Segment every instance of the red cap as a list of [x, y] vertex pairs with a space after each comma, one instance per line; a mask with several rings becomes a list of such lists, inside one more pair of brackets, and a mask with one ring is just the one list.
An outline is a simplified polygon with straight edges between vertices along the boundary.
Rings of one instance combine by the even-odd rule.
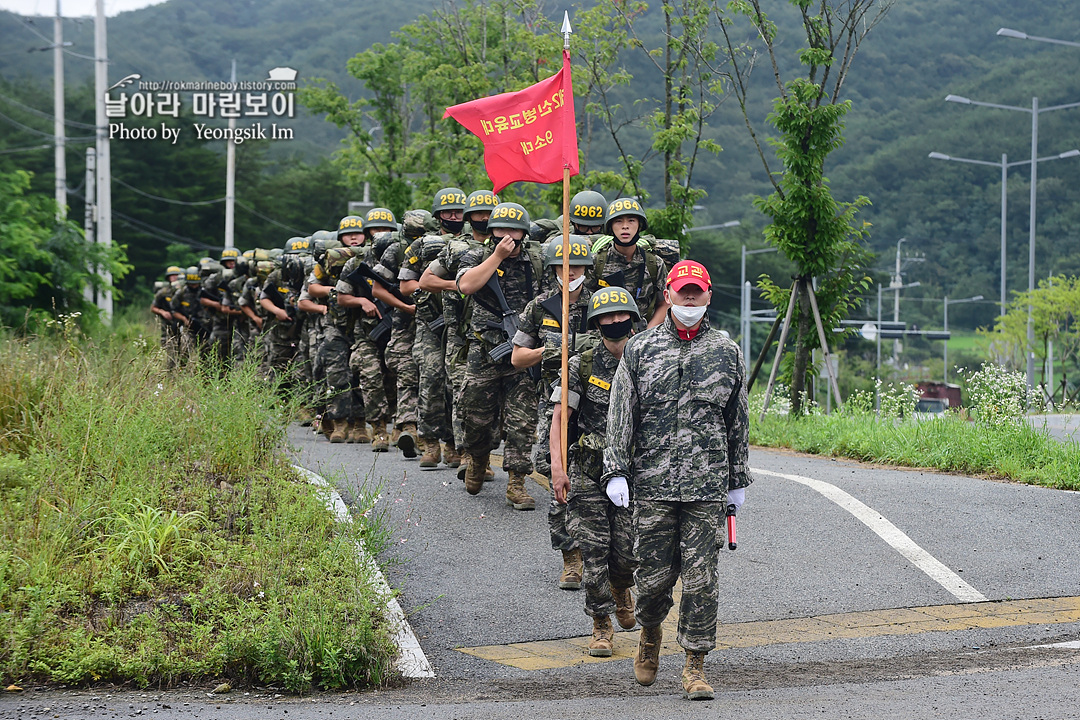
[[682, 260], [673, 266], [667, 275], [666, 282], [669, 289], [678, 292], [687, 284], [696, 284], [706, 290], [711, 289], [711, 280], [707, 269], [701, 264], [692, 260]]

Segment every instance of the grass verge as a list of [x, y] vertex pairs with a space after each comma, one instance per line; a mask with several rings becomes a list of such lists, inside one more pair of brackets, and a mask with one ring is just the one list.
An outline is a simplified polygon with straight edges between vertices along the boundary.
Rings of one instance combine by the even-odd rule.
[[752, 418], [750, 436], [752, 444], [769, 447], [783, 447], [814, 454], [852, 458], [860, 461], [925, 468], [972, 475], [985, 475], [1061, 489], [1080, 490], [1080, 445], [1055, 441], [1045, 430], [1037, 430], [1024, 423], [990, 427], [966, 421], [950, 413], [946, 417], [926, 421], [877, 419], [870, 415], [809, 415], [793, 421], [786, 416], [768, 415], [762, 421]]
[[294, 473], [283, 454], [286, 408], [253, 370], [211, 374], [193, 369], [167, 370], [153, 340], [119, 334], [95, 343], [69, 324], [49, 338], [0, 337], [0, 676], [3, 683], [38, 682], [81, 684], [101, 681], [158, 687], [223, 678], [278, 687], [292, 692], [380, 685], [389, 679], [396, 650], [383, 618], [384, 603], [357, 557], [356, 543], [375, 544], [381, 536], [376, 512], [347, 527], [338, 524], [310, 485]]

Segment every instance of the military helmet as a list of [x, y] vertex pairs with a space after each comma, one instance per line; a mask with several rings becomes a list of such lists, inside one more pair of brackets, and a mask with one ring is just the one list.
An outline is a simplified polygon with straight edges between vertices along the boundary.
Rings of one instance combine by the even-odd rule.
[[329, 230], [317, 230], [311, 234], [310, 239], [311, 243], [310, 247], [314, 247], [315, 241], [324, 240], [331, 238], [336, 238], [338, 232]]
[[531, 221], [528, 211], [518, 203], [508, 202], [501, 202], [493, 208], [488, 224], [489, 229], [502, 227], [523, 230], [527, 235], [530, 229]]
[[361, 232], [364, 225], [364, 219], [355, 215], [349, 215], [344, 217], [339, 221], [339, 225], [337, 231], [338, 234], [353, 232]]
[[[588, 238], [580, 235], [571, 234], [568, 239], [568, 264], [574, 266], [591, 266], [594, 262]], [[545, 266], [561, 267], [563, 259], [563, 244], [561, 234], [551, 237], [545, 246], [544, 261]]]
[[433, 197], [432, 214], [434, 215], [443, 210], [465, 210], [467, 198], [463, 190], [455, 187], [441, 188]]
[[465, 204], [465, 219], [468, 220], [469, 213], [476, 211], [492, 211], [500, 202], [498, 197], [494, 192], [483, 190], [478, 190], [469, 194]]
[[647, 220], [645, 212], [638, 201], [634, 198], [624, 197], [616, 200], [609, 204], [607, 214], [605, 225], [605, 230], [608, 234], [612, 234], [611, 229], [612, 221], [619, 217], [630, 216], [636, 217], [640, 220], [639, 232], [643, 232], [647, 227]]
[[284, 246], [282, 251], [286, 254], [301, 254], [310, 252], [311, 239], [297, 236], [289, 239]]
[[617, 312], [629, 312], [633, 320], [637, 321], [641, 320], [640, 312], [632, 294], [624, 288], [616, 286], [601, 288], [590, 296], [586, 320], [591, 327], [595, 319], [602, 315]]
[[280, 248], [272, 248], [267, 251], [267, 259], [276, 262], [280, 258], [284, 251]]
[[208, 256], [204, 256], [199, 259], [197, 264], [199, 268], [203, 268], [209, 265], [217, 263], [214, 259]]
[[180, 275], [184, 274], [185, 270], [177, 265], [171, 265], [166, 268], [165, 275]]
[[385, 208], [372, 208], [366, 215], [363, 221], [363, 230], [372, 230], [381, 228], [395, 232], [398, 228], [397, 220], [393, 212]]
[[603, 226], [606, 218], [608, 203], [601, 193], [590, 190], [585, 190], [574, 195], [570, 202], [570, 221], [585, 226]]
[[235, 248], [224, 248], [220, 255], [220, 262], [224, 262], [228, 260], [238, 260], [241, 256], [240, 252]]
[[314, 261], [321, 265], [326, 255], [329, 250], [343, 247], [343, 245], [336, 237], [336, 233], [329, 233], [330, 237], [313, 240], [312, 247], [312, 253]]
[[185, 282], [189, 284], [201, 284], [202, 280], [198, 266], [189, 266], [185, 272]]
[[234, 266], [233, 273], [234, 276], [244, 276], [248, 275], [251, 261], [245, 256], [241, 255], [236, 261]]
[[250, 260], [255, 260], [256, 249], [250, 249], [242, 253], [242, 257], [246, 258]]

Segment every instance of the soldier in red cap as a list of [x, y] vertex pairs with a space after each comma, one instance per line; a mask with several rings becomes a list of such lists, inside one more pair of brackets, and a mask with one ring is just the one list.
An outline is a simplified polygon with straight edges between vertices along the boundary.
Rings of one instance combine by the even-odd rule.
[[681, 680], [688, 699], [711, 699], [714, 693], [704, 676], [704, 656], [715, 647], [719, 596], [718, 557], [728, 503], [741, 506], [745, 488], [751, 481], [748, 465], [748, 414], [744, 363], [738, 345], [710, 326], [707, 313], [712, 294], [708, 270], [698, 262], [683, 259], [668, 271], [664, 295], [671, 308], [661, 325], [629, 338], [611, 386], [602, 483], [611, 502], [623, 508], [633, 503], [637, 589], [636, 618], [642, 629], [634, 665], [635, 677], [641, 685], [652, 685], [658, 669], [663, 622], [673, 604], [673, 586], [681, 577], [682, 587], [677, 640], [687, 653]]

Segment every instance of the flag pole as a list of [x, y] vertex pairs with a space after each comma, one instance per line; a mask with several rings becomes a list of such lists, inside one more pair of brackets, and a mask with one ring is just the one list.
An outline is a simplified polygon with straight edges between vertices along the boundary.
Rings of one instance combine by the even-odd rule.
[[[563, 167], [562, 250], [562, 291], [561, 386], [562, 390], [560, 399], [561, 419], [561, 432], [562, 466], [569, 474], [568, 455], [568, 409], [569, 309], [569, 237], [570, 161], [565, 152], [566, 144], [572, 133], [576, 133], [576, 127], [564, 127], [563, 132]], [[567, 10], [564, 12], [564, 18], [561, 30], [564, 38], [564, 72], [568, 72], [571, 28]], [[569, 97], [564, 97], [563, 102], [573, 103], [572, 92]], [[568, 121], [570, 114], [563, 112], [564, 124]], [[564, 77], [563, 85], [565, 89], [567, 78]]]

